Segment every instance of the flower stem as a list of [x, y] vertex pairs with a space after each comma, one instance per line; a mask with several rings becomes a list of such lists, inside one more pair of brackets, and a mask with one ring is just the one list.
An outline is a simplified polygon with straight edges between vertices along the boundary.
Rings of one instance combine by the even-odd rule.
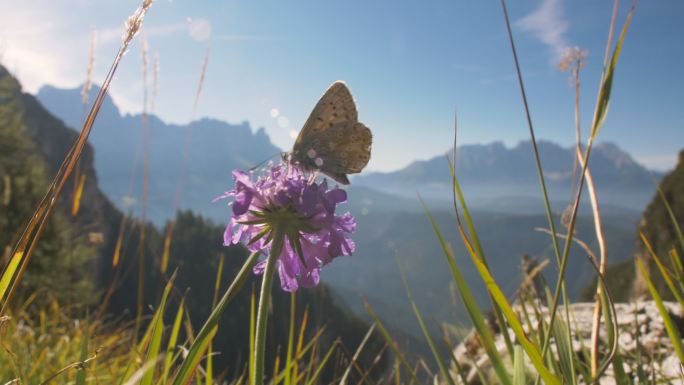
[[255, 348], [254, 385], [263, 385], [264, 379], [264, 369], [265, 355], [266, 335], [268, 312], [272, 282], [275, 271], [276, 262], [280, 255], [283, 246], [284, 236], [281, 231], [275, 230], [275, 234], [270, 254], [267, 259], [266, 267], [264, 272], [259, 300], [257, 318], [255, 340]]

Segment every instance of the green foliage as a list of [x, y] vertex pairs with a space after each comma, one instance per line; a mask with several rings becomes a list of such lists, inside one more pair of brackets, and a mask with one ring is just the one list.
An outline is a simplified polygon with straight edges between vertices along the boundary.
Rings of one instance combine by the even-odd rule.
[[[679, 237], [680, 230], [684, 225], [682, 221], [684, 217], [684, 150], [679, 153], [679, 161], [675, 168], [665, 176], [658, 186], [658, 191], [644, 211], [637, 233], [641, 233], [648, 240], [654, 254], [658, 256], [668, 270], [677, 271], [677, 265], [681, 265], [681, 259], [675, 260], [669, 257], [673, 248], [679, 256], [684, 255], [684, 250]], [[616, 302], [627, 302], [633, 297], [649, 293], [645, 277], [640, 270], [636, 269], [634, 260], [626, 260], [609, 265], [605, 278], [606, 282]], [[638, 257], [644, 258], [646, 271], [655, 271], [659, 269], [645, 243], [637, 237], [636, 245], [638, 250]], [[667, 280], [657, 279], [652, 282], [655, 289], [664, 300], [675, 300], [673, 293], [668, 287]], [[581, 293], [579, 299], [583, 301], [593, 301], [596, 285], [595, 279], [592, 284], [584, 288]]]
[[55, 379], [55, 383], [65, 383], [83, 380], [90, 384], [95, 378], [101, 383], [114, 383], [124, 374], [126, 365], [135, 358], [128, 344], [133, 340], [133, 330], [121, 324], [98, 320], [91, 322], [86, 319], [71, 318], [68, 308], [62, 307], [54, 301], [34, 311], [28, 312], [21, 310], [9, 313], [9, 318], [0, 322], [0, 379], [4, 382], [19, 378], [22, 384], [39, 384], [51, 378]]
[[[254, 296], [242, 287], [254, 287], [260, 281], [250, 273], [259, 254], [248, 255], [243, 247], [224, 248], [219, 242], [223, 228], [189, 212], [182, 212], [167, 228], [170, 254], [165, 253], [161, 234], [150, 225], [133, 222], [126, 242], [130, 250], [138, 250], [139, 225], [148, 230], [142, 254], [129, 253], [119, 266], [106, 272], [120, 288], [111, 298], [108, 309], [117, 313], [134, 308], [138, 300], [157, 305], [151, 318], [134, 327], [105, 322], [103, 317], [83, 320], [71, 318], [71, 307], [60, 307], [59, 303], [88, 304], [94, 292], [92, 282], [76, 272], [87, 272], [88, 259], [93, 253], [79, 234], [79, 226], [59, 211], [51, 219], [22, 283], [27, 302], [0, 320], [0, 378], [16, 379], [22, 383], [39, 383], [60, 378], [66, 383], [129, 383], [154, 384], [221, 383], [222, 379], [256, 382], [252, 361], [244, 357], [254, 357]], [[622, 369], [623, 356], [617, 355], [616, 329], [608, 329], [605, 345], [610, 345], [597, 371], [584, 350], [575, 351], [572, 339], [573, 325], [567, 310], [564, 318], [555, 319], [575, 229], [576, 209], [569, 224], [566, 243], [561, 255], [548, 197], [544, 199], [560, 271], [554, 288], [546, 286], [547, 300], [554, 289], [553, 304], [521, 300], [537, 318], [536, 325], [502, 289], [487, 263], [475, 225], [452, 169], [458, 234], [492, 302], [495, 321], [486, 320], [448, 240], [432, 213], [426, 213], [467, 311], [475, 327], [475, 340], [481, 345], [500, 384], [525, 384], [534, 372], [536, 382], [577, 384], [580, 376], [587, 382], [596, 383], [612, 360], [619, 383], [627, 383], [627, 376]], [[409, 381], [418, 382], [417, 371], [370, 306], [366, 307], [375, 324], [366, 334], [367, 324], [353, 316], [336, 301], [324, 284], [316, 289], [303, 291], [296, 297], [275, 289], [271, 307], [261, 306], [260, 313], [271, 319], [266, 345], [267, 376], [277, 385], [329, 383], [341, 378], [355, 382], [372, 382], [384, 374], [381, 337], [396, 357], [395, 371], [386, 377], [402, 383], [402, 370], [409, 372]], [[47, 185], [48, 168], [33, 139], [26, 134], [25, 110], [29, 104], [22, 104], [18, 84], [0, 66], [0, 209], [0, 246], [4, 246], [3, 262], [10, 260], [9, 249], [17, 235], [12, 233], [30, 216]], [[663, 180], [661, 207], [652, 202], [642, 224], [645, 246], [651, 238], [655, 246], [647, 249], [666, 287], [682, 303], [683, 271], [678, 255], [684, 255], [684, 243], [677, 218], [683, 218], [684, 151], [675, 175]], [[607, 113], [615, 66], [631, 16], [631, 11], [603, 79], [586, 157]], [[404, 278], [408, 299], [437, 363], [443, 381], [451, 385], [466, 377], [464, 373], [452, 373], [443, 356]], [[679, 358], [684, 362], [684, 349], [675, 323], [667, 314], [662, 298], [641, 259], [638, 268], [659, 308]], [[605, 323], [613, 327], [612, 301], [607, 290], [597, 302], [604, 310]], [[147, 282], [141, 297], [136, 298], [136, 272]], [[658, 256], [668, 255], [678, 240], [680, 249], [675, 249], [669, 266], [664, 266]], [[116, 229], [122, 217], [118, 211], [106, 228]], [[479, 379], [495, 377], [475, 365]], [[352, 360], [343, 347], [360, 346]], [[179, 269], [179, 276], [166, 277], [167, 261], [172, 270]], [[495, 342], [496, 332], [503, 332], [504, 348]], [[537, 155], [542, 191], [546, 191], [541, 165]], [[230, 287], [222, 289], [221, 276], [231, 280]], [[625, 276], [613, 283], [623, 289]], [[460, 222], [459, 204], [466, 222]], [[206, 358], [213, 352], [221, 352], [220, 356]], [[278, 367], [286, 350], [283, 368]], [[376, 326], [381, 336], [371, 334]], [[184, 295], [176, 290], [190, 288]], [[43, 297], [44, 292], [57, 299]], [[373, 376], [373, 367], [381, 374]]]
[[[18, 232], [32, 215], [37, 205], [48, 186], [47, 166], [27, 132], [25, 116], [33, 113], [23, 102], [19, 84], [4, 68], [0, 67], [0, 192], [0, 254], [3, 267], [8, 262], [12, 248], [19, 236]], [[47, 225], [42, 240], [38, 245], [28, 267], [32, 273], [22, 279], [20, 288], [25, 296], [31, 293], [39, 292], [38, 301], [49, 301], [49, 297], [53, 297], [63, 302], [82, 305], [91, 303], [95, 300], [93, 279], [87, 274], [95, 252], [87, 243], [84, 234], [80, 234], [77, 228], [62, 211], [57, 211]]]
[[[160, 307], [147, 340], [133, 341], [136, 330], [103, 323], [102, 314], [131, 314], [136, 304], [136, 279], [138, 270], [140, 223], [123, 217], [103, 196], [96, 185], [92, 165], [92, 151], [86, 147], [81, 170], [89, 175], [79, 217], [68, 218], [70, 188], [65, 189], [64, 204], [59, 204], [48, 225], [21, 283], [26, 302], [24, 308], [34, 313], [44, 314], [47, 304], [55, 303], [54, 322], [34, 324], [17, 331], [30, 315], [9, 313], [11, 318], [2, 321], [2, 342], [10, 345], [0, 360], [2, 379], [31, 378], [24, 383], [37, 383], [51, 376], [73, 378], [86, 352], [96, 368], [99, 362], [106, 362], [107, 373], [96, 370], [81, 371], [77, 382], [106, 378], [106, 383], [115, 383], [136, 375], [143, 367], [150, 370], [140, 375], [147, 383], [156, 383], [158, 378], [167, 383], [174, 379], [181, 355], [178, 346], [187, 346], [195, 338], [193, 330], [206, 320], [213, 307], [212, 297], [225, 290], [216, 276], [231, 280], [243, 266], [247, 252], [241, 247], [225, 248], [221, 243], [223, 228], [190, 213], [181, 213], [174, 228], [170, 262], [171, 270], [178, 267], [181, 273], [170, 295], [166, 313], [176, 315], [171, 324], [167, 323]], [[16, 232], [29, 217], [47, 188], [47, 175], [54, 172], [76, 135], [51, 116], [29, 95], [22, 94], [16, 81], [0, 66], [0, 221], [0, 246], [3, 252], [2, 265], [7, 266], [9, 250], [16, 238]], [[311, 381], [339, 376], [345, 370], [342, 346], [352, 348], [362, 340], [368, 325], [339, 305], [327, 288], [322, 286], [314, 290], [302, 291], [298, 307], [293, 308], [293, 319], [299, 320], [305, 308], [310, 309], [310, 326], [301, 328], [301, 337], [315, 338], [315, 344], [296, 352], [291, 363], [302, 367], [299, 373]], [[248, 317], [249, 299], [244, 289], [235, 295], [213, 341], [215, 379], [240, 376], [249, 353], [246, 329]], [[144, 304], [152, 306], [157, 303], [167, 278], [159, 268], [163, 240], [160, 232], [146, 223]], [[90, 259], [97, 254], [102, 274], [98, 283], [103, 292], [111, 283], [113, 292], [107, 295], [90, 329], [91, 340], [84, 334], [77, 339], [70, 325], [74, 321], [71, 304], [84, 305], [98, 297]], [[377, 336], [371, 336], [350, 374], [351, 382], [369, 374], [362, 368], [375, 367], [377, 376], [384, 368], [384, 358], [375, 356], [381, 345]], [[272, 361], [287, 342], [285, 338], [289, 317], [274, 317], [268, 343], [268, 361]], [[97, 250], [84, 242], [85, 229], [102, 231], [105, 241]], [[276, 289], [273, 308], [275, 314], [289, 312], [289, 296]], [[111, 267], [111, 260], [121, 223], [125, 228], [119, 267]], [[116, 349], [104, 347], [110, 354], [101, 354], [95, 360], [93, 347], [103, 340], [120, 342]], [[58, 354], [52, 354], [56, 336], [61, 336], [72, 345]], [[167, 355], [154, 367], [144, 363], [160, 357], [162, 346]], [[186, 297], [182, 310], [178, 308], [180, 290], [188, 290]], [[258, 280], [248, 269], [247, 286], [253, 286]], [[49, 355], [55, 359], [49, 363], [35, 354]], [[302, 383], [302, 378], [292, 378], [291, 384]], [[225, 255], [225, 265], [219, 263], [221, 253]], [[171, 328], [171, 332], [163, 331], [161, 325]], [[28, 332], [36, 341], [26, 338]], [[40, 345], [43, 340], [52, 344]]]
[[[194, 330], [200, 331], [214, 310], [213, 299], [217, 291], [215, 277], [220, 276], [223, 282], [219, 282], [219, 297], [225, 293], [227, 283], [232, 282], [244, 267], [248, 252], [241, 246], [226, 247], [221, 244], [224, 227], [191, 212], [184, 211], [179, 213], [174, 222], [170, 248], [168, 271], [178, 270], [174, 286], [180, 291], [171, 296], [177, 296], [184, 292], [186, 316]], [[248, 269], [244, 279], [242, 290], [234, 290], [229, 301], [213, 322], [218, 322], [218, 329], [207, 329], [205, 334], [213, 331], [212, 351], [218, 353], [212, 359], [212, 366], [217, 378], [235, 376], [243, 371], [250, 355], [249, 350], [250, 288], [257, 287], [261, 277], [256, 276]], [[318, 341], [321, 349], [328, 350], [338, 338], [342, 345], [351, 349], [360, 343], [368, 327], [367, 323], [361, 320], [340, 304], [327, 287], [323, 284], [313, 289], [299, 291], [295, 315], [298, 323], [304, 311], [308, 309], [310, 326], [306, 330], [305, 338], [310, 338], [321, 329], [325, 328]], [[272, 318], [269, 322], [266, 362], [274, 362], [279, 350], [288, 345], [289, 318], [281, 315], [290, 313], [290, 296], [282, 291], [275, 284], [273, 292], [272, 305]], [[160, 267], [164, 229], [160, 231], [150, 228], [146, 235], [149, 254], [145, 271], [145, 304], [157, 303], [166, 281]], [[122, 278], [111, 300], [109, 311], [115, 314], [128, 313], [133, 315], [136, 303], [137, 259], [130, 256], [123, 263], [122, 270], [131, 272]], [[380, 336], [373, 336], [357, 361], [360, 368], [369, 368], [381, 346]], [[320, 374], [323, 379], [331, 379], [335, 372], [343, 370], [330, 365]], [[128, 242], [128, 248], [136, 248], [138, 231], [133, 231]], [[376, 368], [378, 374], [385, 367], [382, 358]], [[176, 314], [177, 304], [169, 304], [172, 314]], [[178, 340], [182, 341], [189, 336], [181, 331]], [[271, 368], [267, 365], [267, 376], [271, 376]], [[171, 381], [174, 368], [167, 376]], [[351, 379], [356, 379], [354, 370]]]
[[[674, 268], [668, 257], [671, 249], [675, 248], [679, 256], [684, 256], [684, 246], [680, 241], [678, 228], [684, 227], [684, 150], [679, 155], [679, 161], [675, 169], [665, 176], [659, 186], [660, 193], [655, 195], [651, 202], [647, 207], [643, 215], [639, 230], [651, 244], [653, 251], [670, 269]], [[668, 289], [665, 280], [654, 280], [653, 285], [660, 295], [667, 300], [673, 299], [672, 292]], [[649, 252], [643, 242], [637, 242], [640, 250], [640, 255], [644, 256], [648, 261], [646, 265], [648, 271], [656, 271], [657, 267], [653, 259], [648, 257]], [[668, 210], [668, 205], [672, 212]]]

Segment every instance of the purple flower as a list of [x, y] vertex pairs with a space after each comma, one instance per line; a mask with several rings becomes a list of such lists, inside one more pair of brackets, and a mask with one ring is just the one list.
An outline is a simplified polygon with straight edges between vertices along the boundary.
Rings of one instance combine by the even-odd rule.
[[[232, 198], [232, 208], [233, 214], [224, 232], [224, 246], [242, 243], [252, 252], [260, 251], [270, 256], [273, 245], [279, 243], [283, 245], [278, 256], [278, 270], [282, 289], [289, 292], [294, 292], [300, 287], [313, 287], [319, 283], [321, 267], [329, 263], [336, 257], [343, 255], [351, 255], [355, 249], [355, 244], [348, 236], [355, 231], [356, 222], [350, 213], [335, 215], [337, 205], [347, 200], [347, 193], [337, 187], [328, 189], [327, 179], [318, 184], [292, 164], [279, 164], [270, 166], [265, 173], [254, 180], [253, 176], [243, 171], [238, 170], [232, 171], [236, 189], [228, 192], [219, 198]], [[257, 274], [262, 274], [267, 260], [261, 260], [252, 270]], [[281, 237], [279, 242], [274, 242], [276, 237]]]

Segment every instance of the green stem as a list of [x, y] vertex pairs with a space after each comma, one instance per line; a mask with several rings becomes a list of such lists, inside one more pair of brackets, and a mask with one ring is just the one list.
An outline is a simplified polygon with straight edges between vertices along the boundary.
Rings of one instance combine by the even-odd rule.
[[264, 381], [265, 346], [266, 346], [266, 333], [268, 317], [268, 312], [272, 282], [275, 271], [276, 262], [280, 255], [284, 240], [284, 235], [279, 230], [275, 230], [271, 252], [267, 259], [266, 267], [264, 272], [259, 300], [257, 318], [255, 340], [255, 352], [254, 385], [263, 385]]
[[252, 268], [261, 252], [253, 252], [247, 259], [227, 290], [214, 308], [189, 348], [186, 358], [183, 359], [181, 364], [173, 381], [172, 385], [181, 385], [190, 383], [194, 372], [202, 357], [207, 349], [210, 342], [215, 334], [221, 316], [231, 301], [240, 290], [251, 274]]

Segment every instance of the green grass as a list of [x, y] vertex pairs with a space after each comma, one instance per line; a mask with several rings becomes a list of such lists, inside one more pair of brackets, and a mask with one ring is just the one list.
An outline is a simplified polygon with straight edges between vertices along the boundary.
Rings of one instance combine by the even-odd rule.
[[[149, 385], [234, 384], [312, 385], [322, 383], [323, 373], [330, 368], [336, 368], [333, 383], [349, 383], [351, 377], [361, 383], [371, 383], [369, 370], [358, 367], [358, 358], [364, 350], [371, 335], [378, 333], [386, 345], [375, 358], [377, 362], [386, 356], [396, 364], [381, 377], [386, 383], [413, 384], [434, 382], [451, 385], [464, 383], [470, 376], [481, 381], [512, 385], [597, 383], [612, 366], [617, 384], [629, 384], [633, 379], [622, 369], [625, 364], [644, 383], [658, 383], [663, 380], [654, 371], [649, 379], [641, 368], [658, 357], [632, 356], [619, 351], [617, 341], [619, 332], [614, 304], [607, 282], [610, 278], [599, 263], [590, 258], [598, 276], [595, 304], [598, 314], [591, 330], [596, 334], [591, 347], [574, 348], [572, 338], [579, 331], [567, 306], [565, 269], [572, 244], [579, 243], [593, 256], [587, 245], [574, 238], [574, 225], [593, 145], [606, 119], [618, 61], [634, 9], [629, 12], [615, 46], [608, 48], [591, 127], [579, 177], [579, 188], [572, 204], [572, 212], [564, 235], [556, 227], [557, 218], [551, 211], [519, 64], [505, 6], [502, 2], [538, 170], [558, 274], [556, 281], [545, 287], [546, 300], [529, 296], [523, 291], [513, 298], [507, 297], [492, 274], [453, 165], [451, 169], [458, 234], [443, 234], [426, 205], [425, 210], [459, 294], [472, 323], [474, 334], [464, 340], [482, 350], [485, 360], [458, 361], [450, 340], [440, 341], [429, 331], [428, 322], [405, 279], [406, 296], [433, 357], [410, 357], [368, 303], [365, 308], [373, 322], [360, 346], [345, 346], [337, 339], [325, 344], [322, 337], [325, 327], [310, 328], [308, 309], [298, 316], [295, 295], [291, 296], [287, 345], [278, 351], [273, 362], [263, 363], [269, 311], [270, 275], [259, 299], [252, 292], [249, 315], [249, 356], [243, 370], [227, 376], [215, 372], [213, 341], [231, 302], [242, 290], [260, 253], [251, 253], [235, 277], [224, 277], [232, 282], [221, 295], [223, 257], [216, 276], [210, 313], [195, 334], [186, 309], [185, 297], [175, 295], [175, 274], [169, 278], [155, 308], [145, 317], [139, 304], [135, 324], [109, 318], [99, 311], [93, 317], [54, 301], [47, 305], [34, 303], [35, 293], [19, 305], [11, 305], [10, 300], [24, 274], [33, 249], [67, 179], [78, 160], [98, 110], [98, 102], [89, 114], [80, 136], [16, 244], [0, 278], [0, 383], [74, 383], [78, 385], [108, 383]], [[669, 314], [653, 281], [662, 279], [680, 306], [684, 306], [684, 270], [674, 244], [667, 267], [665, 257], [654, 252], [647, 238], [642, 233], [642, 241], [659, 270], [651, 273], [640, 259], [637, 264], [662, 317], [677, 357], [684, 364], [684, 348], [678, 326]], [[486, 287], [492, 305], [491, 314], [479, 306], [462, 273], [463, 263], [472, 263]], [[161, 272], [167, 271], [172, 236], [170, 230], [164, 239]], [[661, 191], [662, 197], [682, 248], [684, 241], [677, 219]], [[449, 242], [460, 242], [465, 245], [469, 258], [456, 258]], [[113, 77], [121, 55], [117, 55], [103, 92]], [[124, 229], [122, 225], [113, 263], [118, 265], [118, 254]], [[74, 201], [74, 216], [78, 213], [80, 198]], [[511, 329], [499, 340], [496, 331]], [[599, 212], [595, 209], [596, 222], [600, 223]], [[139, 294], [138, 303], [142, 305], [143, 295]]]

